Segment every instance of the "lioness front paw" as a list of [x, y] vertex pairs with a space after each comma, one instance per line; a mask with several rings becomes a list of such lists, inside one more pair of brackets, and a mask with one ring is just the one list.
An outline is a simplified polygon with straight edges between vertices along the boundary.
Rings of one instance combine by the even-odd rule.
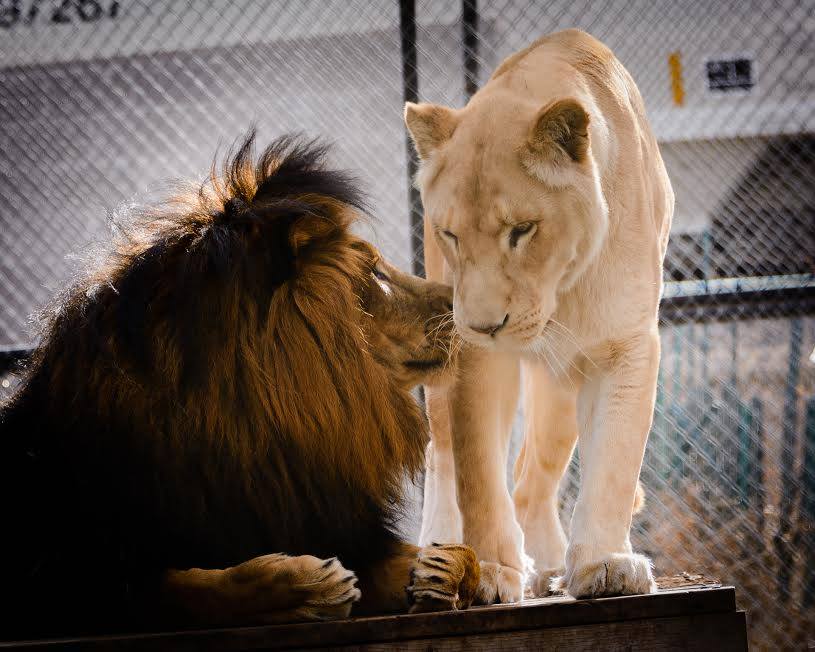
[[496, 562], [490, 562], [482, 561], [480, 564], [481, 576], [476, 597], [476, 601], [481, 604], [486, 604], [520, 602], [523, 597], [524, 583], [523, 574], [514, 568], [502, 565]]
[[563, 590], [575, 598], [585, 598], [652, 593], [656, 591], [656, 585], [653, 578], [651, 561], [645, 556], [638, 554], [614, 553], [606, 557], [586, 563], [577, 563], [570, 569], [567, 564], [566, 573], [561, 577], [553, 579], [551, 587], [552, 591]]
[[529, 584], [529, 592], [532, 597], [545, 597], [564, 592], [557, 586], [553, 586], [553, 582], [558, 581], [566, 573], [563, 567], [558, 569], [544, 569], [535, 572], [530, 579]]
[[465, 609], [472, 604], [479, 583], [480, 571], [475, 552], [468, 546], [460, 544], [433, 544], [421, 549], [411, 569], [411, 583], [406, 589], [410, 606], [410, 613]]

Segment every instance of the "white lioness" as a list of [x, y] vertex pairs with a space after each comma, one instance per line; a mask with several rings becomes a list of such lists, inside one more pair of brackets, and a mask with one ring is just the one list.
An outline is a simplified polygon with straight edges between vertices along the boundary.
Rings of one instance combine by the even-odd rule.
[[[561, 574], [560, 585], [575, 597], [648, 592], [654, 589], [650, 560], [632, 551], [629, 533], [643, 453], [652, 418], [660, 350], [657, 321], [663, 262], [675, 198], [635, 82], [608, 48], [582, 31], [570, 30], [547, 36], [505, 61], [463, 110], [409, 102], [404, 115], [422, 163], [417, 179], [425, 209], [425, 244], [428, 276], [455, 283], [454, 316], [459, 334], [471, 345], [463, 352], [461, 376], [450, 390], [427, 389], [433, 439], [427, 454], [428, 469], [421, 543], [462, 540], [474, 547], [484, 563], [481, 600], [520, 600], [528, 568], [523, 547], [538, 569], [531, 586], [538, 595], [547, 592], [551, 577]], [[557, 513], [557, 488], [579, 436], [582, 482], [567, 541]], [[505, 483], [508, 437], [521, 383], [524, 389], [525, 439], [515, 470], [516, 488], [511, 499]]]

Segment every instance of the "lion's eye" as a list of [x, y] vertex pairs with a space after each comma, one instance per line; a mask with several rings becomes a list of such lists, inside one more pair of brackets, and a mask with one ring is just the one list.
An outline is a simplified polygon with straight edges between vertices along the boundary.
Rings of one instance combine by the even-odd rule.
[[515, 248], [522, 237], [532, 232], [536, 226], [534, 222], [526, 222], [517, 225], [512, 228], [509, 235], [509, 243], [511, 248]]
[[381, 281], [387, 282], [391, 280], [388, 275], [378, 269], [375, 267], [371, 270], [374, 277]]

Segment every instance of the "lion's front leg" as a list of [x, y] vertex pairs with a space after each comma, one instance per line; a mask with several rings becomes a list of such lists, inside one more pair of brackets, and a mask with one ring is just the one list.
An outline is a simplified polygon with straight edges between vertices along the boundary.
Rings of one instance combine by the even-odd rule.
[[653, 413], [659, 357], [659, 338], [654, 332], [615, 345], [613, 357], [605, 369], [585, 383], [578, 399], [578, 421], [580, 430], [581, 488], [572, 519], [571, 537], [566, 554], [566, 572], [560, 584], [575, 598], [653, 592], [655, 587], [649, 559], [632, 551], [629, 534], [641, 463]]
[[434, 544], [421, 548], [405, 543], [396, 543], [386, 557], [359, 571], [362, 598], [355, 612], [356, 616], [392, 612], [412, 612], [463, 609], [470, 605], [478, 587], [480, 571], [475, 552], [468, 546], [460, 544]]
[[468, 546], [460, 544], [433, 544], [420, 550], [412, 566], [410, 575], [411, 583], [406, 589], [411, 613], [434, 611], [466, 609], [473, 603], [480, 583], [481, 570], [474, 551]]

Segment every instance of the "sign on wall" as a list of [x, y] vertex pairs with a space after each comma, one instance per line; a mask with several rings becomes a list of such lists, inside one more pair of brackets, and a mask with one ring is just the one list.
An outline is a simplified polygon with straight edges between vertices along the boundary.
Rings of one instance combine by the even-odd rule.
[[708, 90], [721, 93], [736, 91], [749, 91], [755, 86], [753, 59], [748, 57], [707, 60], [705, 67], [707, 76]]

